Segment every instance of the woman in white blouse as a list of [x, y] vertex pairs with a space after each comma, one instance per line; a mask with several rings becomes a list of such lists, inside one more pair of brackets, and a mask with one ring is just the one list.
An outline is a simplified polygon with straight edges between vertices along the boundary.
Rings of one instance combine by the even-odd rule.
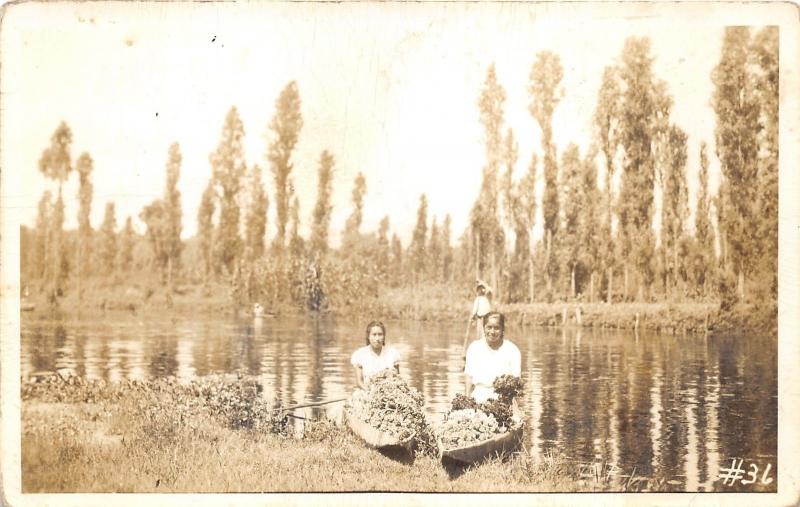
[[471, 396], [479, 403], [496, 398], [497, 394], [494, 390], [493, 383], [496, 378], [504, 374], [521, 377], [521, 355], [518, 347], [504, 336], [505, 316], [499, 312], [489, 312], [485, 317], [485, 334], [484, 339], [473, 341], [467, 350], [466, 356], [465, 375], [466, 379], [465, 392], [467, 396]]
[[385, 345], [385, 327], [383, 323], [378, 321], [372, 321], [366, 327], [366, 345], [358, 349], [352, 354], [351, 363], [355, 370], [357, 386], [364, 389], [372, 376], [386, 369], [392, 369], [399, 374], [399, 353], [392, 347]]

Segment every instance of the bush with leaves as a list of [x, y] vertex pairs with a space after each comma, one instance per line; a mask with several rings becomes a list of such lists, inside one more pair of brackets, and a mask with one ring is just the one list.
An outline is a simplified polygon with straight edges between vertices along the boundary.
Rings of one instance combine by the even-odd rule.
[[523, 391], [524, 384], [521, 378], [513, 375], [504, 374], [496, 378], [493, 382], [493, 387], [498, 396], [499, 401], [507, 405], [511, 404], [514, 398], [518, 397]]
[[282, 434], [287, 432], [288, 424], [288, 416], [282, 413], [278, 402], [268, 400], [262, 396], [263, 388], [258, 381], [251, 379], [243, 379], [233, 382], [214, 383], [203, 387], [202, 394], [208, 404], [211, 414], [219, 418], [229, 427], [233, 429], [251, 429], [259, 431]]
[[173, 376], [145, 380], [127, 379], [119, 382], [109, 383], [101, 379], [89, 379], [65, 373], [23, 379], [21, 386], [21, 396], [23, 400], [34, 400], [51, 402], [86, 403], [110, 402], [114, 404], [127, 403], [142, 415], [145, 431], [163, 439], [185, 426], [195, 427], [203, 417], [212, 416], [231, 429], [249, 429], [277, 434], [286, 434], [288, 430], [288, 416], [281, 411], [279, 402], [268, 400], [262, 396], [263, 388], [257, 380], [230, 376], [212, 375], [183, 382]]

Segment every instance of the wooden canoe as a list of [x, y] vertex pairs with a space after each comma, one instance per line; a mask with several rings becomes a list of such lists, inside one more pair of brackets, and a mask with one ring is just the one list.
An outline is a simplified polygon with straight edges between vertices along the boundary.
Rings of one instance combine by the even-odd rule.
[[441, 458], [443, 460], [447, 459], [467, 464], [475, 463], [485, 458], [495, 455], [499, 455], [516, 450], [522, 442], [524, 425], [520, 424], [506, 432], [486, 440], [471, 443], [465, 446], [456, 448], [446, 449], [439, 442]]
[[345, 409], [344, 411], [346, 423], [353, 433], [366, 443], [368, 447], [376, 449], [395, 448], [402, 448], [411, 453], [415, 444], [416, 436], [414, 433], [402, 441], [395, 436], [375, 428], [366, 422], [361, 420]]

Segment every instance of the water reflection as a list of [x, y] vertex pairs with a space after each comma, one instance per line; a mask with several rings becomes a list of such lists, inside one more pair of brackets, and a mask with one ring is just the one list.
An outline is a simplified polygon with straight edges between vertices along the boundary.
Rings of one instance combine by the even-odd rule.
[[[525, 445], [538, 460], [552, 452], [582, 463], [612, 464], [625, 473], [660, 479], [669, 489], [693, 491], [776, 490], [777, 348], [773, 340], [659, 336], [600, 330], [510, 328], [508, 335], [521, 350], [526, 391], [522, 405], [529, 419]], [[343, 322], [326, 315], [316, 319], [261, 319], [243, 322], [189, 321], [54, 322], [22, 321], [22, 374], [68, 368], [80, 375], [109, 380], [175, 375], [184, 379], [216, 373], [239, 372], [260, 377], [267, 394], [289, 404], [346, 397], [355, 385], [349, 354], [364, 343], [362, 323]], [[409, 322], [388, 322], [386, 339], [402, 353], [401, 372], [425, 396], [428, 415], [437, 420], [455, 394], [463, 391], [461, 336], [455, 325]], [[771, 464], [773, 483], [723, 487], [718, 478], [721, 467], [728, 467], [733, 456], [764, 469]], [[324, 409], [334, 413], [342, 408], [340, 403]]]

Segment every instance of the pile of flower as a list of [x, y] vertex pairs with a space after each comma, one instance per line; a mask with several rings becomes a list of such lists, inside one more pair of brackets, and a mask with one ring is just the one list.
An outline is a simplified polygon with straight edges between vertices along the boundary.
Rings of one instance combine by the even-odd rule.
[[519, 377], [508, 375], [502, 375], [493, 381], [493, 386], [498, 395], [498, 399], [491, 399], [479, 404], [474, 398], [460, 394], [456, 395], [451, 404], [451, 409], [445, 416], [444, 420], [436, 429], [435, 433], [442, 445], [446, 448], [461, 447], [468, 444], [483, 441], [505, 432], [513, 425], [511, 404], [512, 400], [522, 392], [523, 383]]
[[455, 448], [486, 440], [508, 430], [504, 427], [500, 426], [493, 415], [471, 408], [467, 408], [447, 413], [442, 423], [436, 428], [436, 434], [444, 448]]
[[511, 415], [511, 411], [509, 406], [502, 403], [497, 400], [489, 400], [481, 404], [477, 403], [474, 398], [457, 393], [451, 403], [451, 412], [459, 411], [469, 409], [492, 415], [495, 419], [499, 426], [509, 426]]
[[425, 419], [423, 411], [423, 396], [392, 370], [385, 370], [372, 378], [366, 390], [357, 389], [347, 403], [346, 408], [352, 415], [377, 429], [390, 434], [401, 440], [405, 439], [416, 433], [427, 425]]

